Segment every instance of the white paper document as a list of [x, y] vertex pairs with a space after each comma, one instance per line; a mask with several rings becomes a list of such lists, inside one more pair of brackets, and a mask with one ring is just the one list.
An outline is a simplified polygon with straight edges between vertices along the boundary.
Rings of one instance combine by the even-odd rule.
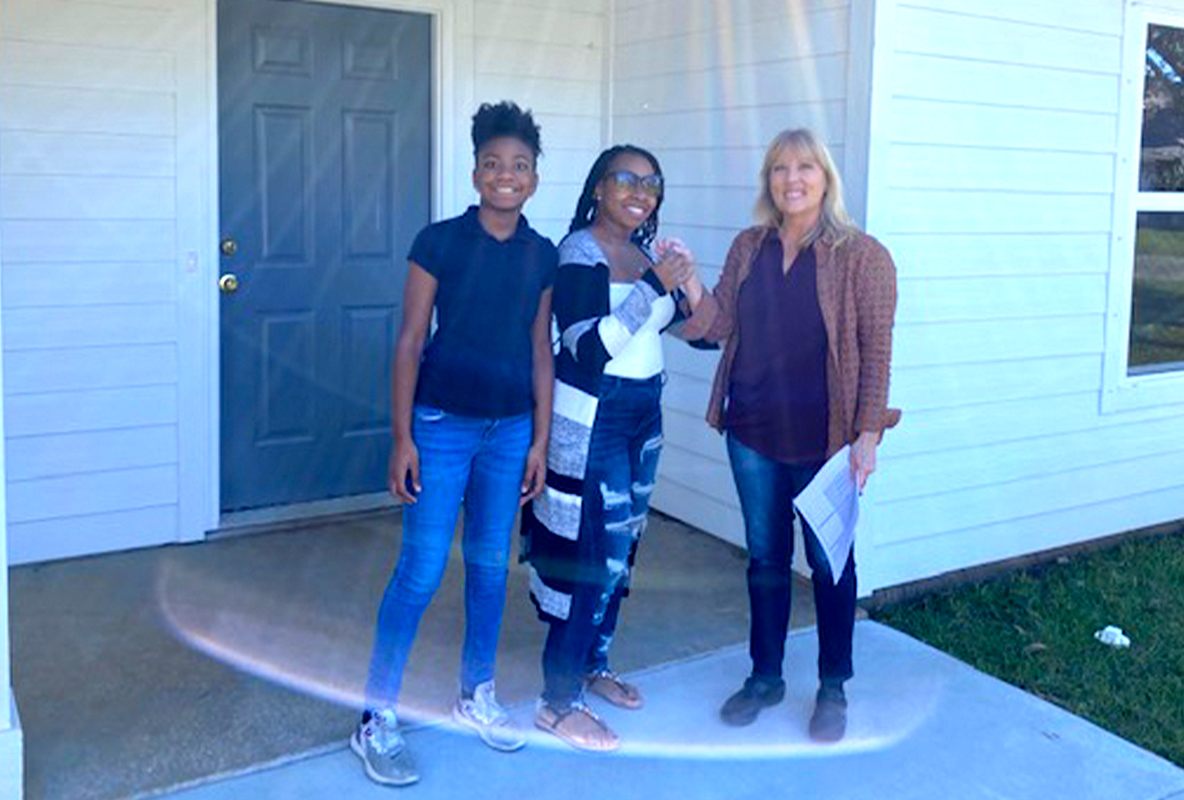
[[845, 446], [829, 459], [811, 481], [793, 500], [794, 505], [816, 535], [825, 550], [831, 570], [833, 582], [837, 583], [843, 573], [853, 545], [859, 510], [857, 485], [850, 471], [850, 447]]

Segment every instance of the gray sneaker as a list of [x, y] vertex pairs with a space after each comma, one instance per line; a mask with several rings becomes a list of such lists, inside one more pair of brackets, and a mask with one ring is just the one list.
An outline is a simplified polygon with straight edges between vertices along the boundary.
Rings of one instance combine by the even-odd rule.
[[475, 730], [484, 742], [493, 749], [505, 752], [510, 752], [523, 748], [526, 739], [514, 724], [505, 710], [496, 700], [493, 680], [477, 685], [472, 699], [458, 698], [453, 710], [453, 717], [459, 723]]
[[405, 786], [420, 780], [417, 767], [398, 728], [397, 718], [392, 710], [372, 712], [367, 720], [360, 722], [350, 739], [350, 747], [363, 763], [366, 775], [377, 783], [395, 786]]

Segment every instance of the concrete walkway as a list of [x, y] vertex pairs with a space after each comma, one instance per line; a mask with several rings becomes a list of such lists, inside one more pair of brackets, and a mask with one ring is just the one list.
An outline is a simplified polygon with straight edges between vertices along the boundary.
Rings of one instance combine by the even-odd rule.
[[[751, 799], [830, 797], [848, 800], [990, 800], [1030, 798], [1045, 800], [1164, 800], [1184, 797], [1184, 770], [1054, 706], [977, 671], [894, 630], [866, 620], [856, 626], [855, 657], [858, 676], [847, 685], [851, 714], [847, 739], [835, 746], [812, 745], [804, 733], [813, 698], [814, 630], [792, 632], [787, 653], [788, 698], [748, 728], [730, 729], [718, 721], [717, 708], [746, 676], [748, 661], [744, 646], [731, 647], [691, 660], [657, 667], [633, 675], [648, 699], [643, 711], [628, 712], [597, 705], [627, 744], [613, 755], [583, 755], [534, 730], [528, 748], [511, 755], [497, 754], [446, 723], [412, 730], [407, 737], [420, 762], [422, 782], [406, 789], [381, 788], [366, 780], [355, 756], [344, 747], [320, 756], [174, 793], [173, 800], [384, 798], [403, 796], [420, 800], [507, 798], [580, 800]], [[525, 703], [512, 710], [528, 729], [534, 705]]]

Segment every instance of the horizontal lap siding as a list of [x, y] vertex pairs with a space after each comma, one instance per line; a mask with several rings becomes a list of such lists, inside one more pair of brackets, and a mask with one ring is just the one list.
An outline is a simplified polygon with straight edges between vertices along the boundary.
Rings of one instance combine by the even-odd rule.
[[[9, 557], [12, 564], [26, 563], [54, 558], [88, 555], [96, 552], [96, 542], [119, 540], [123, 549], [160, 544], [161, 538], [160, 531], [176, 530], [179, 524], [176, 502], [169, 502], [159, 506], [104, 513], [92, 513], [46, 520], [9, 523]], [[52, 554], [47, 554], [47, 548], [52, 542]]]
[[177, 146], [177, 12], [169, 0], [109, 3], [53, 0], [6, 0], [0, 7], [0, 254], [2, 263], [7, 477], [10, 558], [14, 563], [171, 541], [177, 538], [178, 467]]
[[[651, 148], [662, 163], [668, 190], [661, 210], [662, 234], [682, 237], [694, 251], [707, 286], [715, 285], [733, 236], [751, 223], [760, 167], [768, 140], [784, 127], [811, 126], [823, 136], [841, 164], [846, 160], [849, 27], [848, 3], [829, 0], [733, 0], [725, 4], [704, 0], [617, 0], [613, 29], [613, 139]], [[704, 415], [718, 353], [693, 351], [684, 344], [668, 338], [665, 347], [669, 379], [664, 391], [665, 448], [653, 505], [733, 543], [743, 544], [743, 529], [722, 438], [706, 426]]]
[[569, 0], [474, 0], [474, 102], [479, 103], [510, 99], [531, 110], [542, 131], [543, 156], [539, 164], [540, 187], [525, 209], [533, 226], [557, 241], [567, 229], [587, 170], [602, 146], [605, 95], [606, 3]]
[[1122, 14], [1120, 0], [1086, 4], [1069, 11], [1063, 3], [962, 0], [901, 0], [894, 9], [892, 54], [885, 76], [890, 94], [883, 129], [883, 184], [873, 200], [875, 233], [888, 245], [898, 263], [900, 295], [895, 341], [892, 401], [906, 410], [902, 426], [884, 439], [880, 473], [873, 480], [872, 551], [864, 588], [877, 588], [1184, 516], [1184, 474], [1177, 468], [1184, 445], [1184, 411], [1170, 407], [1103, 416], [1099, 409], [1116, 144]]

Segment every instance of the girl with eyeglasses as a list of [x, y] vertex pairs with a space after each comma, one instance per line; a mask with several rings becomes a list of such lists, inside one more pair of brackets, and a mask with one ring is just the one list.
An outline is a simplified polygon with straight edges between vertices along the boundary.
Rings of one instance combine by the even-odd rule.
[[644, 149], [624, 144], [602, 152], [586, 179], [567, 237], [560, 244], [553, 303], [560, 336], [545, 490], [523, 513], [523, 559], [530, 563], [531, 596], [542, 620], [551, 624], [542, 655], [544, 686], [535, 725], [579, 749], [605, 752], [619, 747], [619, 737], [583, 701], [586, 690], [621, 708], [636, 709], [644, 703], [640, 691], [609, 669], [608, 654], [653, 489], [662, 441], [660, 398], [663, 381], [662, 331], [672, 329], [687, 340], [701, 337], [710, 321], [694, 312], [703, 293], [690, 252], [678, 242], [654, 243], [664, 186], [658, 159]]

